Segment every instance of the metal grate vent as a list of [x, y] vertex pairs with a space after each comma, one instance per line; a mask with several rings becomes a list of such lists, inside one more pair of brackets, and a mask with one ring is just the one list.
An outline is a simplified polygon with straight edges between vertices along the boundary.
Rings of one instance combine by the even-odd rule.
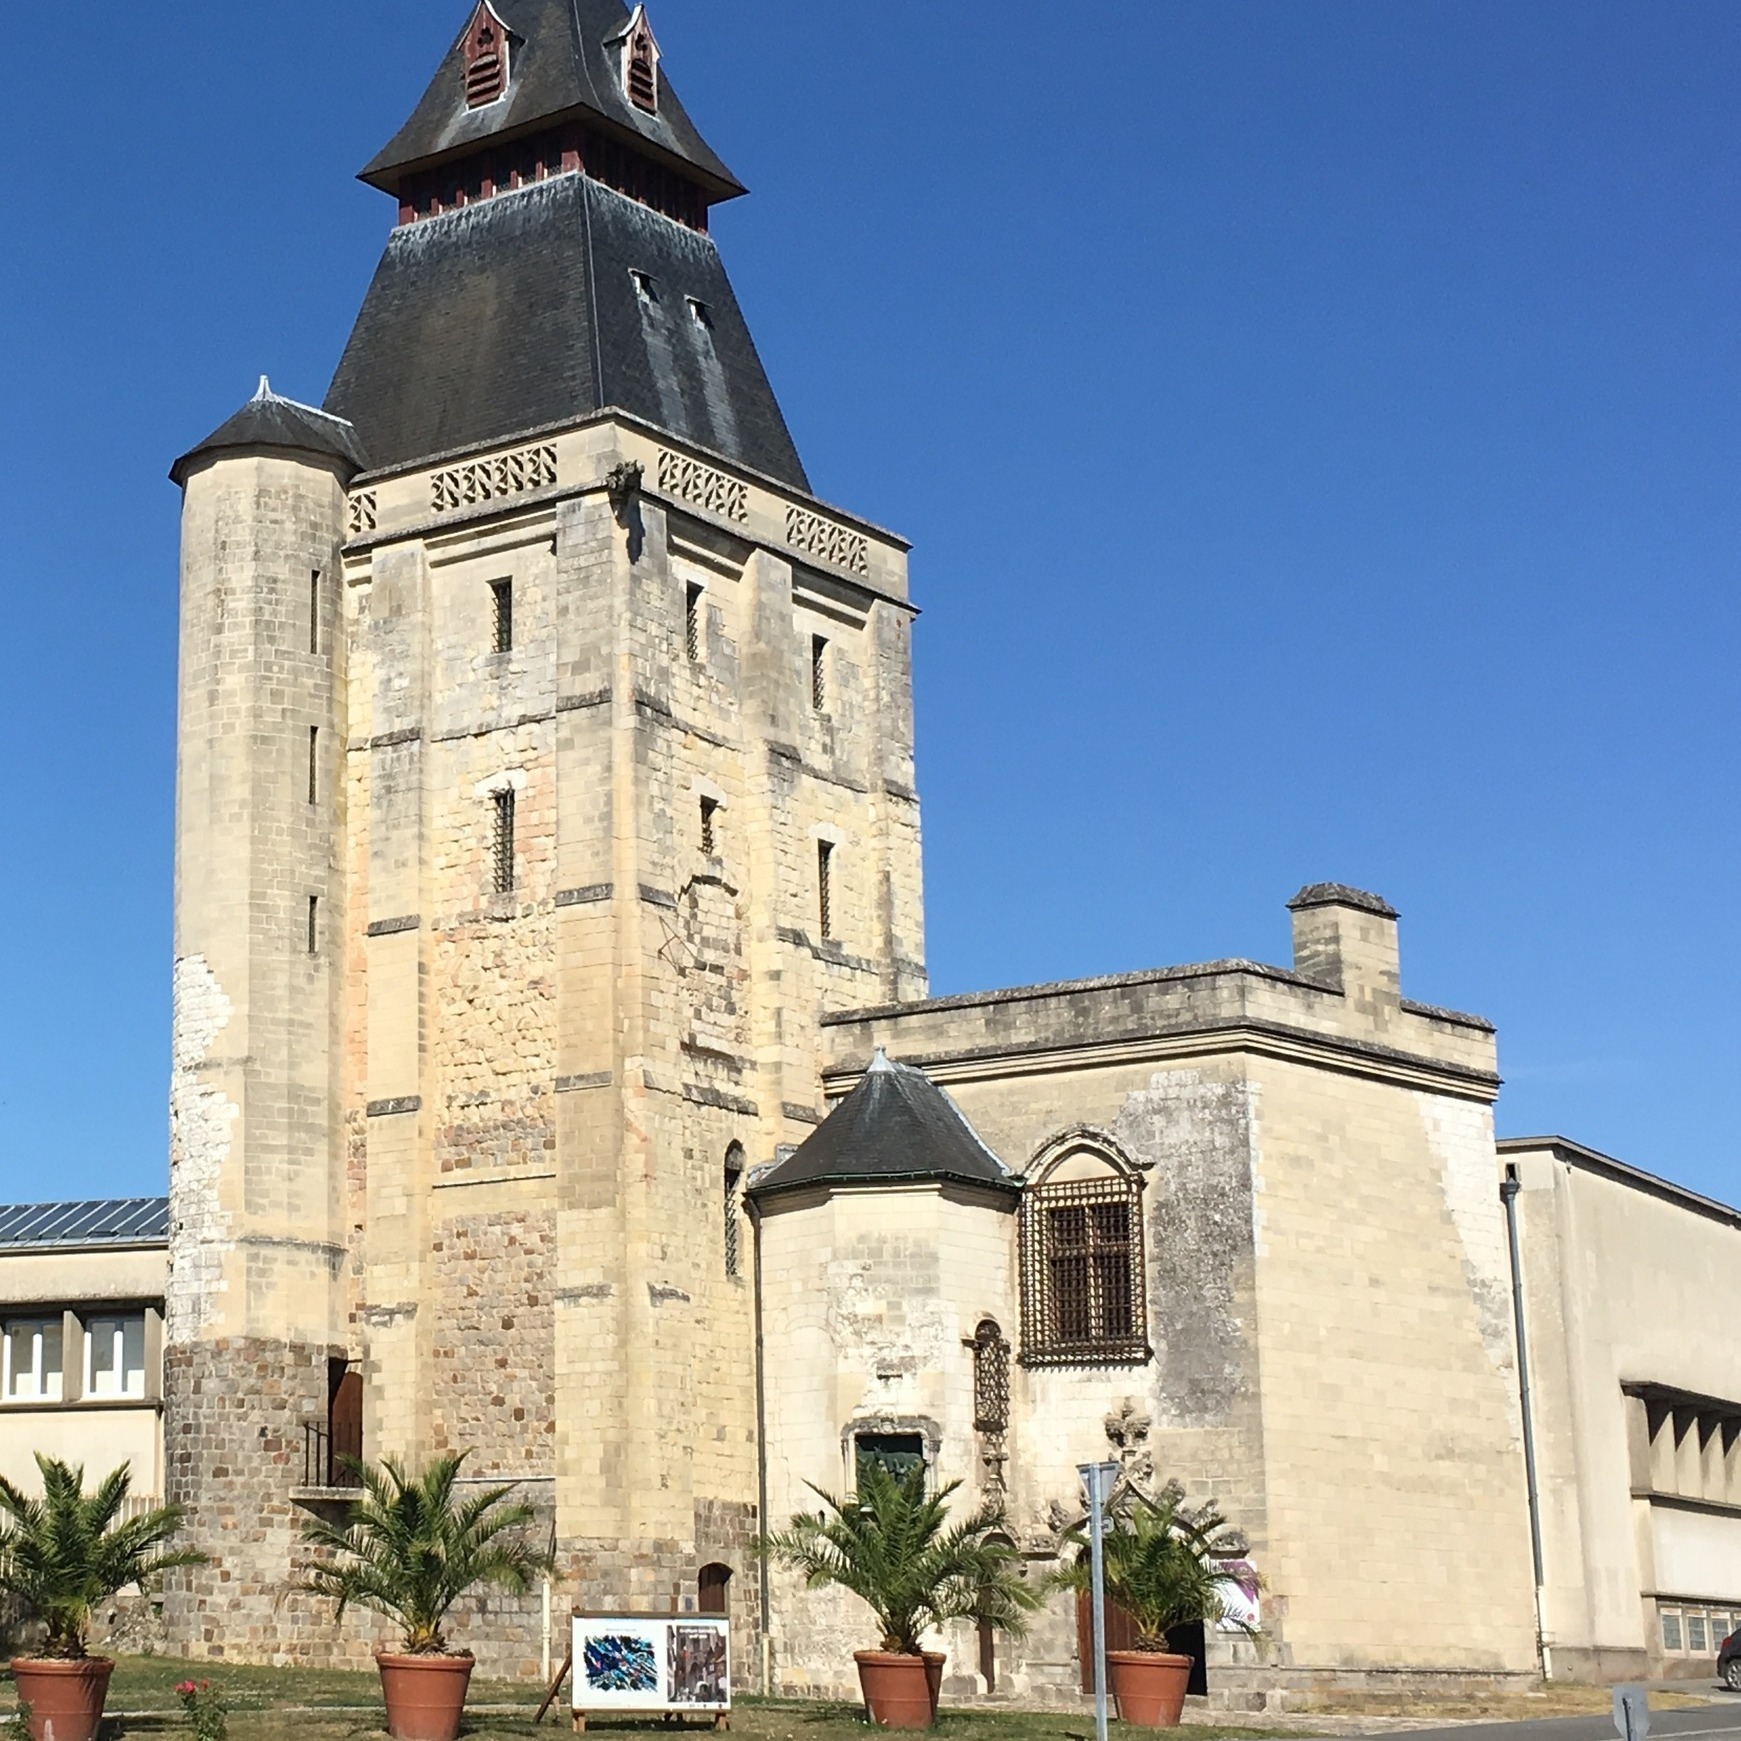
[[1009, 1422], [1011, 1348], [995, 1320], [987, 1319], [981, 1322], [972, 1341], [975, 1420], [974, 1428], [979, 1433], [998, 1434], [1007, 1431]]

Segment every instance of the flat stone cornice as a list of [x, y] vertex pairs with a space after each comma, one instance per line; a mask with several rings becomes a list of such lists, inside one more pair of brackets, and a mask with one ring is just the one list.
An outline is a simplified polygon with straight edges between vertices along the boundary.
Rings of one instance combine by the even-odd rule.
[[[940, 1085], [1243, 1053], [1362, 1077], [1394, 1085], [1486, 1103], [1496, 1100], [1502, 1083], [1499, 1075], [1359, 1041], [1243, 1018], [1138, 1037], [1070, 1045], [1041, 1041], [931, 1053], [903, 1054], [902, 1061], [919, 1068]], [[863, 1076], [862, 1066], [836, 1067], [824, 1071], [825, 1088], [831, 1097], [847, 1093]]]

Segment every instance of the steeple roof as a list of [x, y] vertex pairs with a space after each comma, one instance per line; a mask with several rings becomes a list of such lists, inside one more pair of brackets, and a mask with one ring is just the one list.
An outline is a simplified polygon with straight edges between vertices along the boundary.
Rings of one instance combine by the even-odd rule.
[[361, 173], [362, 180], [396, 195], [407, 176], [472, 152], [572, 118], [589, 120], [632, 138], [648, 155], [700, 183], [713, 203], [747, 191], [700, 136], [659, 68], [656, 114], [630, 103], [621, 76], [621, 50], [632, 16], [617, 0], [485, 0], [493, 15], [509, 31], [511, 72], [506, 95], [496, 102], [468, 108], [466, 89], [465, 31], [455, 40], [410, 119]]
[[807, 1140], [752, 1187], [753, 1196], [762, 1198], [799, 1188], [826, 1185], [869, 1187], [922, 1180], [945, 1180], [1012, 1193], [1020, 1192], [1020, 1182], [982, 1142], [951, 1099], [920, 1070], [892, 1061], [879, 1049], [862, 1080]]
[[184, 484], [195, 459], [224, 450], [272, 449], [329, 456], [346, 462], [346, 479], [364, 469], [367, 463], [354, 426], [344, 418], [274, 394], [267, 377], [261, 376], [257, 392], [241, 409], [175, 462], [169, 475], [178, 485]]

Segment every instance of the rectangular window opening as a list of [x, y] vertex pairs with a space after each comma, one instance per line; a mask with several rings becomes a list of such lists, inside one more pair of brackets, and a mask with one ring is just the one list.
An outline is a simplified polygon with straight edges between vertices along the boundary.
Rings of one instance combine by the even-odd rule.
[[321, 575], [319, 569], [311, 573], [309, 620], [309, 652], [314, 655], [319, 653], [320, 601], [320, 589]]
[[307, 802], [311, 805], [316, 804], [318, 797], [318, 775], [319, 729], [315, 727], [310, 727], [308, 737]]
[[491, 583], [494, 605], [494, 651], [499, 654], [511, 651], [513, 647], [513, 588], [511, 580], [500, 580]]
[[1663, 1610], [1660, 1616], [1663, 1646], [1665, 1650], [1678, 1652], [1683, 1649], [1681, 1617], [1677, 1611]]
[[145, 1394], [144, 1319], [143, 1313], [90, 1319], [86, 1327], [85, 1394], [93, 1397], [142, 1398]]
[[826, 656], [829, 641], [823, 636], [813, 636], [811, 647], [811, 699], [813, 710], [820, 713], [826, 711], [828, 703], [827, 682], [827, 663]]
[[58, 1317], [7, 1321], [0, 1342], [0, 1394], [6, 1402], [51, 1402], [63, 1399], [63, 1319]]
[[701, 850], [704, 856], [712, 857], [717, 855], [717, 814], [720, 807], [717, 801], [703, 796], [700, 802], [700, 830]]
[[834, 849], [833, 844], [827, 841], [818, 841], [818, 916], [822, 938], [826, 940], [833, 938], [832, 860]]
[[1694, 1653], [1703, 1653], [1707, 1648], [1706, 1621], [1704, 1613], [1688, 1612], [1685, 1617], [1687, 1648]]
[[496, 894], [512, 893], [515, 887], [515, 792], [510, 788], [493, 794], [494, 820], [491, 859], [492, 888]]
[[311, 894], [307, 899], [307, 915], [306, 952], [311, 956], [317, 955], [319, 947], [319, 897]]
[[685, 641], [687, 657], [692, 662], [700, 662], [703, 655], [703, 609], [705, 590], [700, 584], [689, 583], [686, 590]]
[[915, 1467], [924, 1468], [924, 1438], [918, 1434], [892, 1433], [861, 1433], [855, 1436], [855, 1474], [858, 1482], [862, 1484], [864, 1468], [873, 1464], [879, 1465], [897, 1480], [904, 1480]]

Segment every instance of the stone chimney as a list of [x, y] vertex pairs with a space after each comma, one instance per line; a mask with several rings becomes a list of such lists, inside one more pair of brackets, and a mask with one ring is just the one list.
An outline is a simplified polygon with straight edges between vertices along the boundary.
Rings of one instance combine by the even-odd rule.
[[1306, 886], [1288, 905], [1293, 917], [1294, 971], [1302, 977], [1339, 990], [1378, 1021], [1385, 1021], [1400, 1005], [1398, 913], [1378, 895], [1338, 884], [1325, 883]]

